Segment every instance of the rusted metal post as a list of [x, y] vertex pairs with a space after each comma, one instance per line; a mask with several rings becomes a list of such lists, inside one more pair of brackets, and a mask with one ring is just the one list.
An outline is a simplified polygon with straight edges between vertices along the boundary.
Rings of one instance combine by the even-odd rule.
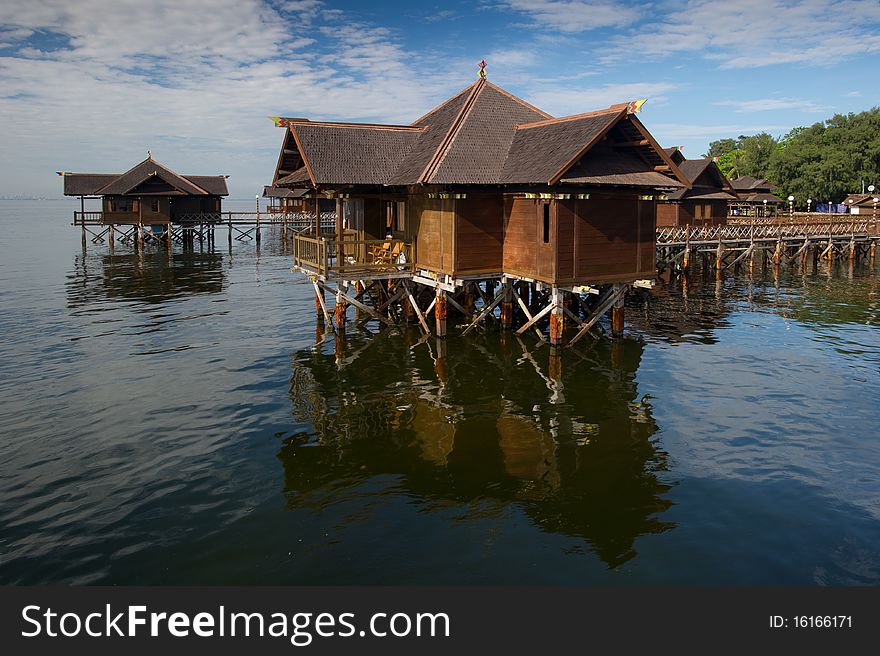
[[434, 310], [435, 318], [436, 336], [442, 338], [446, 337], [447, 331], [447, 300], [446, 291], [438, 287], [436, 290], [436, 301]]
[[623, 335], [625, 322], [625, 312], [624, 308], [625, 298], [621, 284], [614, 284], [614, 293], [619, 295], [612, 308], [612, 333], [614, 337], [620, 337]]
[[562, 344], [564, 328], [564, 314], [562, 300], [562, 292], [558, 287], [554, 286], [551, 292], [550, 330], [550, 339], [551, 345], [558, 346]]

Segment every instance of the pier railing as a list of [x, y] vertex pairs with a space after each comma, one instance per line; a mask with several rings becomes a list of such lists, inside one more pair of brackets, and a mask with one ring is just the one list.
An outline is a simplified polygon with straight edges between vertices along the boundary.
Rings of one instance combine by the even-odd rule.
[[413, 271], [414, 263], [413, 244], [399, 239], [368, 240], [348, 239], [340, 241], [324, 238], [316, 238], [304, 235], [294, 235], [294, 264], [297, 268], [326, 278], [351, 276], [400, 274]]
[[[179, 214], [173, 218], [172, 223], [176, 225], [187, 226], [219, 226], [264, 225], [283, 224], [288, 228], [295, 230], [302, 230], [314, 226], [315, 217], [314, 212], [244, 212], [226, 211], [224, 212], [199, 212]], [[104, 212], [100, 211], [74, 211], [73, 216], [73, 226], [99, 225], [103, 224]], [[322, 212], [320, 216], [321, 231], [326, 232], [335, 229], [336, 216], [335, 212]], [[133, 213], [132, 218], [136, 218]]]
[[781, 222], [777, 219], [774, 223], [729, 223], [723, 226], [687, 226], [661, 227], [657, 229], [657, 245], [691, 242], [696, 243], [702, 242], [770, 240], [850, 236], [855, 237], [872, 237], [878, 235], [878, 224], [869, 217], [854, 220], [851, 214], [846, 220]]

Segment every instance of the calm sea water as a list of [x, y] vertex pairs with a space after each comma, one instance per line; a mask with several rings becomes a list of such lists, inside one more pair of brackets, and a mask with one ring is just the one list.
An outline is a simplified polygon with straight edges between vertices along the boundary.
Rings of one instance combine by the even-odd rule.
[[629, 337], [616, 343], [584, 341], [555, 364], [537, 340], [488, 333], [448, 338], [448, 360], [437, 360], [437, 345], [414, 330], [399, 334], [351, 329], [343, 351], [316, 329], [313, 297], [275, 237], [226, 251], [226, 234], [218, 234], [216, 252], [134, 254], [93, 246], [83, 256], [79, 232], [68, 225], [74, 203], [1, 201], [0, 211], [0, 582], [10, 584], [370, 583], [375, 584], [880, 584], [880, 277], [863, 266], [758, 272], [716, 280], [674, 282], [628, 300]]

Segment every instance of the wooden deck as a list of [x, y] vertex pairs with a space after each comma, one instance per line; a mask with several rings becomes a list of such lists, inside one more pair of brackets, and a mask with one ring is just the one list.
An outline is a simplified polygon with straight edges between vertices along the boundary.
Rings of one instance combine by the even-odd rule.
[[414, 255], [413, 244], [399, 239], [369, 240], [345, 239], [340, 241], [330, 238], [321, 237], [317, 238], [296, 233], [294, 237], [294, 268], [312, 276], [322, 279], [348, 280], [410, 277], [414, 271]]

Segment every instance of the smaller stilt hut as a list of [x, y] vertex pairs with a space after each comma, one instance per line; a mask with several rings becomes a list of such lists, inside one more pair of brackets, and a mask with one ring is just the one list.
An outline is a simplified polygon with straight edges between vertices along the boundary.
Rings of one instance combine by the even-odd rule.
[[668, 193], [665, 200], [659, 202], [657, 210], [657, 226], [712, 225], [725, 225], [728, 214], [728, 204], [739, 200], [736, 191], [712, 158], [706, 158], [690, 160], [685, 159], [678, 148], [667, 149], [681, 171], [691, 184], [691, 188], [681, 188]]

